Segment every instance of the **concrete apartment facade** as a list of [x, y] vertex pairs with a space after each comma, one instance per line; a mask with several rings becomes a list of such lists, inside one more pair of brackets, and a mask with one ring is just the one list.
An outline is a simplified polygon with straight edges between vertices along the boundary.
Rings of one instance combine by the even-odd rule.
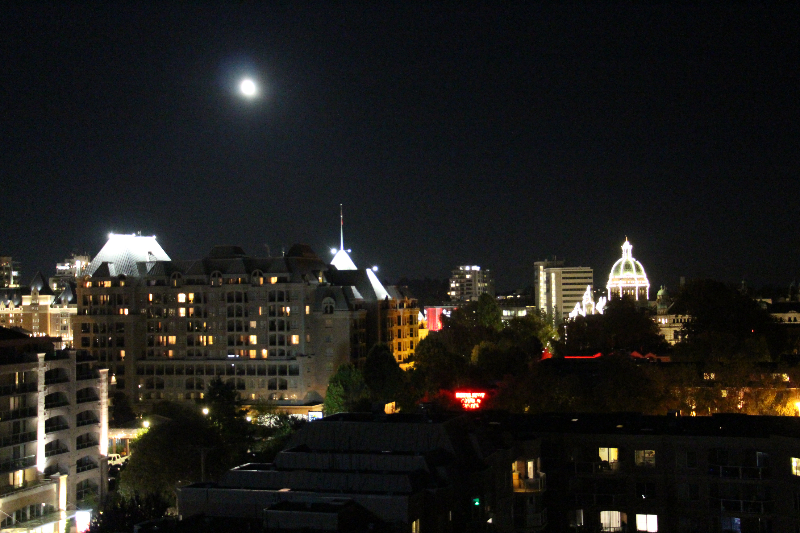
[[107, 453], [108, 431], [107, 371], [94, 369], [91, 364], [77, 362], [75, 351], [55, 350], [53, 340], [47, 337], [34, 337], [0, 328], [0, 475], [0, 527], [14, 531], [63, 532], [68, 518], [74, 517], [81, 507], [104, 498], [107, 485]]

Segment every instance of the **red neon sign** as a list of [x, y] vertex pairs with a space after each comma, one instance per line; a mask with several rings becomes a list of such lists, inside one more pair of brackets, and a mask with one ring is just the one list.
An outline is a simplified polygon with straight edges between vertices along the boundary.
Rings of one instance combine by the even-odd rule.
[[462, 405], [464, 409], [472, 410], [480, 408], [481, 404], [483, 400], [486, 396], [486, 392], [455, 392], [455, 398], [461, 401]]

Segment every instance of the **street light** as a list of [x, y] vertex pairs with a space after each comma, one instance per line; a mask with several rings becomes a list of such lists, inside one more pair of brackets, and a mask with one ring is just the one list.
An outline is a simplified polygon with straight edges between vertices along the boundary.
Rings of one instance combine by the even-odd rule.
[[209, 413], [209, 409], [206, 407], [205, 406], [202, 410], [203, 415], [208, 415]]

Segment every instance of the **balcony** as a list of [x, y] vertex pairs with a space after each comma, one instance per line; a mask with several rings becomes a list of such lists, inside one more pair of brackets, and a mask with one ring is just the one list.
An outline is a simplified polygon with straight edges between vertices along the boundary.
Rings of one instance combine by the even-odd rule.
[[96, 402], [100, 400], [99, 396], [94, 395], [90, 395], [92, 396], [84, 396], [76, 398], [76, 403], [79, 404], [91, 402]]
[[45, 457], [47, 458], [65, 453], [69, 452], [68, 448], [62, 446], [56, 449], [45, 451]]
[[45, 405], [45, 410], [49, 410], [71, 405], [69, 404], [71, 403], [67, 400], [56, 400], [58, 401], [46, 402]]
[[514, 492], [540, 492], [546, 490], [546, 475], [540, 473], [533, 478], [513, 479], [512, 482]]
[[76, 380], [80, 381], [85, 380], [94, 380], [99, 379], [99, 373], [95, 371], [91, 372], [84, 372], [77, 374], [76, 379]]
[[610, 462], [606, 461], [600, 461], [596, 462], [573, 462], [575, 474], [610, 474], [615, 473], [621, 470], [621, 464], [617, 461]]
[[769, 467], [724, 466], [723, 465], [710, 465], [708, 471], [710, 476], [728, 479], [758, 480], [763, 479], [770, 479], [771, 473]]
[[0, 497], [2, 497], [12, 493], [16, 493], [26, 491], [33, 491], [48, 486], [52, 486], [53, 482], [48, 479], [43, 479], [41, 480], [35, 480], [23, 482], [22, 486], [16, 486], [10, 485], [0, 488]]
[[63, 383], [65, 383], [69, 381], [69, 376], [61, 375], [57, 376], [55, 376], [48, 378], [45, 379], [45, 385], [53, 385]]
[[723, 513], [743, 513], [760, 515], [774, 512], [774, 501], [770, 500], [747, 500], [725, 499], [711, 497], [709, 500], [711, 510]]
[[574, 501], [577, 506], [619, 506], [628, 503], [625, 494], [612, 494], [590, 493], [576, 493], [574, 496]]
[[95, 446], [98, 446], [98, 442], [94, 441], [88, 441], [84, 442], [78, 443], [76, 445], [76, 450], [86, 449], [87, 448]]
[[20, 470], [34, 466], [36, 463], [36, 459], [35, 455], [31, 455], [23, 458], [13, 460], [0, 463], [0, 473], [5, 473]]
[[93, 463], [87, 463], [89, 464], [85, 464], [77, 466], [77, 473], [80, 473], [88, 471], [94, 469], [98, 468], [98, 465]]
[[17, 385], [8, 385], [0, 386], [0, 396], [4, 396], [11, 395], [20, 394], [37, 391], [37, 383], [32, 382], [30, 383], [25, 383]]
[[27, 407], [25, 408], [17, 409], [9, 411], [0, 412], [0, 421], [5, 421], [14, 420], [33, 417], [37, 416], [37, 407]]
[[95, 418], [88, 418], [90, 419], [85, 419], [77, 420], [76, 423], [76, 427], [80, 427], [89, 425], [98, 424], [99, 420]]
[[62, 423], [60, 424], [56, 424], [48, 426], [46, 424], [45, 431], [47, 433], [51, 433], [64, 430], [69, 429], [69, 424], [67, 423]]
[[0, 447], [5, 447], [7, 446], [21, 444], [35, 441], [37, 438], [37, 432], [35, 431], [30, 432], [15, 434], [3, 437], [0, 441]]

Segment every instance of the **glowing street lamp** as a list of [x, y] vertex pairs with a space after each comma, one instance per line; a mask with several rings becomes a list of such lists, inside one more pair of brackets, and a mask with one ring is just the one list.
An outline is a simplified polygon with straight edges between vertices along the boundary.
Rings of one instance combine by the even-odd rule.
[[202, 410], [203, 415], [208, 415], [209, 413], [209, 409], [206, 407], [205, 406]]

